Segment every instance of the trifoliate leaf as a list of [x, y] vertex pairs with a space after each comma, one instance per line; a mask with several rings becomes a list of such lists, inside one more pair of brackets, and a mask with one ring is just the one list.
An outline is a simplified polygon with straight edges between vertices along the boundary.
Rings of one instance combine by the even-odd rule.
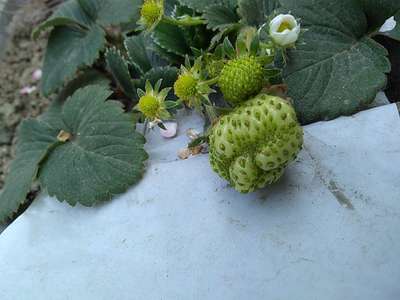
[[136, 98], [136, 90], [129, 72], [128, 64], [124, 57], [121, 55], [120, 51], [115, 48], [111, 48], [106, 51], [105, 57], [107, 64], [107, 66], [111, 73], [118, 86], [124, 93], [127, 96], [132, 100]]
[[143, 2], [142, 0], [78, 0], [81, 6], [86, 13], [94, 20], [99, 24], [104, 26], [113, 25], [118, 25], [124, 23], [132, 22], [136, 22], [139, 18], [139, 14], [140, 8]]
[[146, 49], [146, 37], [143, 35], [138, 35], [136, 36], [132, 36], [125, 39], [125, 47], [127, 51], [130, 61], [135, 67], [137, 70], [143, 74], [149, 71], [152, 67], [151, 60], [148, 53], [148, 49]]
[[46, 156], [50, 148], [57, 143], [55, 136], [57, 132], [46, 124], [39, 121], [30, 119], [22, 122], [18, 131], [18, 140], [16, 156], [10, 167], [10, 171], [6, 179], [5, 185], [0, 196], [0, 224], [13, 216], [20, 206], [26, 202], [26, 197], [31, 187], [32, 183], [36, 178], [40, 163]]
[[267, 22], [267, 17], [270, 16], [273, 11], [280, 7], [280, 4], [278, 0], [239, 0], [239, 7], [238, 12], [240, 16], [241, 16], [245, 23], [251, 26], [259, 26]]
[[239, 22], [239, 17], [236, 13], [235, 9], [227, 6], [219, 5], [211, 5], [206, 8], [204, 12], [203, 16], [207, 21], [207, 27], [214, 30], [230, 26]]
[[34, 29], [32, 36], [36, 39], [42, 31], [48, 28], [56, 26], [63, 26], [67, 25], [76, 27], [77, 28], [81, 27], [82, 29], [87, 28], [91, 21], [89, 17], [85, 13], [82, 9], [77, 0], [70, 0], [63, 3], [54, 13], [51, 17]]
[[289, 96], [293, 99], [295, 108], [302, 123], [307, 123], [352, 114], [371, 103], [377, 94], [386, 84], [386, 75], [390, 70], [390, 65], [386, 56], [387, 52], [384, 48], [369, 37], [367, 30], [367, 19], [358, 2], [345, 0], [341, 0], [333, 2], [321, 1], [308, 2], [303, 0], [304, 4], [299, 4], [285, 8], [301, 20], [302, 27], [308, 29], [296, 44], [296, 48], [288, 52], [288, 64], [284, 71], [284, 78], [289, 88]]
[[165, 23], [161, 23], [155, 29], [152, 36], [155, 43], [160, 47], [167, 51], [180, 56], [184, 56], [190, 52], [190, 46], [187, 42], [183, 29], [177, 26]]
[[94, 61], [98, 58], [99, 52], [105, 47], [105, 40], [104, 33], [100, 26], [92, 23], [88, 30], [81, 31], [70, 27], [64, 26], [56, 27], [51, 33], [49, 39], [43, 66], [42, 89], [43, 94], [47, 96], [61, 86], [68, 80], [72, 78], [79, 68], [92, 65]]
[[100, 201], [109, 200], [115, 195], [125, 192], [129, 187], [137, 182], [142, 177], [144, 166], [147, 155], [143, 148], [145, 141], [142, 135], [135, 131], [135, 126], [129, 115], [125, 113], [117, 102], [105, 101], [112, 93], [102, 86], [89, 86], [77, 91], [63, 106], [61, 117], [65, 125], [65, 128], [58, 128], [58, 133], [63, 129], [63, 137], [69, 137], [65, 143], [60, 144], [53, 149], [41, 166], [39, 180], [42, 186], [47, 189], [49, 195], [54, 196], [61, 201], [66, 201], [72, 205], [80, 203], [86, 206], [91, 206]]

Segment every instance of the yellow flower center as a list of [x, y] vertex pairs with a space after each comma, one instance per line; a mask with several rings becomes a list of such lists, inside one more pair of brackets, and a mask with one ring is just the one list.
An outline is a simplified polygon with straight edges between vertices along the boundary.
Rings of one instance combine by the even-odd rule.
[[278, 29], [278, 33], [279, 31], [280, 33], [286, 30], [286, 29], [291, 30], [293, 29], [292, 25], [289, 23], [284, 21], [284, 23], [283, 21]]
[[177, 97], [184, 101], [189, 101], [191, 97], [195, 96], [197, 91], [197, 80], [190, 74], [184, 74], [179, 76], [178, 80], [175, 82], [174, 86], [174, 90]]
[[157, 22], [162, 15], [163, 13], [163, 9], [162, 4], [149, 0], [151, 1], [145, 1], [141, 9], [141, 16], [144, 20], [147, 25], [150, 26]]
[[159, 113], [160, 108], [160, 104], [157, 98], [151, 95], [144, 95], [144, 96], [140, 98], [138, 106], [139, 110], [148, 118], [152, 119], [157, 117]]

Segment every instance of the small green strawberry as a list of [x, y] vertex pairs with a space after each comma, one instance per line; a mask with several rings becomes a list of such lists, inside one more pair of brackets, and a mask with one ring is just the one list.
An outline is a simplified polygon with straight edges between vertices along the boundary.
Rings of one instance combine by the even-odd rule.
[[243, 57], [235, 59], [229, 61], [222, 69], [218, 83], [226, 101], [230, 102], [232, 105], [236, 105], [259, 93], [263, 87], [264, 83], [264, 68], [257, 60], [257, 58], [253, 56]]
[[264, 94], [259, 94], [236, 108], [229, 114], [224, 116], [214, 125], [210, 137], [210, 163], [215, 172], [230, 182], [237, 191], [245, 193], [254, 191], [256, 189], [275, 182], [281, 177], [287, 165], [294, 160], [301, 149], [303, 144], [303, 131], [297, 120], [293, 107], [285, 100], [281, 98]]
[[140, 14], [140, 18], [138, 22], [138, 23], [141, 27], [143, 29], [150, 31], [154, 29], [157, 25], [163, 18], [164, 12], [164, 0], [144, 0], [142, 7], [141, 5]]
[[145, 91], [140, 89], [139, 88], [137, 92], [140, 98], [136, 108], [138, 110], [146, 117], [146, 119], [152, 122], [160, 122], [161, 120], [165, 120], [171, 117], [166, 107], [165, 100], [171, 88], [167, 88], [160, 91], [161, 84], [162, 80], [159, 80], [153, 88], [150, 82], [146, 80]]
[[174, 90], [177, 97], [183, 101], [189, 103], [192, 98], [196, 96], [197, 92], [197, 87], [199, 79], [197, 78], [192, 74], [188, 72], [184, 72], [186, 73], [180, 74], [178, 78], [174, 85]]
[[184, 103], [188, 106], [196, 109], [201, 112], [201, 105], [205, 103], [209, 103], [209, 94], [214, 92], [214, 90], [210, 88], [210, 81], [207, 81], [203, 71], [203, 62], [201, 57], [196, 59], [192, 67], [192, 65], [187, 57], [186, 61], [185, 66], [181, 65], [180, 73], [177, 80], [174, 84], [174, 92], [177, 97]]

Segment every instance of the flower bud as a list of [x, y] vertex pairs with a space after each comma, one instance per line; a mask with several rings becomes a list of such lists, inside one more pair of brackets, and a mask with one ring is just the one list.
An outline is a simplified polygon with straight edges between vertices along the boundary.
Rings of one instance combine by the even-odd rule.
[[274, 42], [278, 45], [283, 47], [287, 47], [293, 45], [297, 40], [299, 36], [300, 32], [300, 25], [292, 15], [288, 14], [284, 15], [280, 14], [273, 19], [270, 23], [269, 30], [270, 36]]

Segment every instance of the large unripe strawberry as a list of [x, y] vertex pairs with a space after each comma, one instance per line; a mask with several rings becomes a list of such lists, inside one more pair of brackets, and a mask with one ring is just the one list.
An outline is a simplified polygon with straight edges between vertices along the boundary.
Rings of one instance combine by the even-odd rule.
[[264, 81], [264, 70], [262, 64], [260, 64], [254, 56], [248, 56], [234, 59], [229, 61], [224, 67], [221, 72], [218, 84], [224, 96], [225, 100], [234, 105], [240, 104], [242, 102], [259, 93], [263, 87]]
[[253, 191], [257, 188], [261, 188], [268, 184], [276, 182], [282, 175], [287, 165], [295, 159], [302, 147], [303, 141], [303, 131], [296, 118], [294, 110], [288, 102], [280, 98], [264, 94], [260, 94], [245, 102], [229, 114], [223, 117], [214, 125], [210, 138], [210, 162], [213, 169], [222, 177], [229, 181], [236, 190], [245, 193]]

